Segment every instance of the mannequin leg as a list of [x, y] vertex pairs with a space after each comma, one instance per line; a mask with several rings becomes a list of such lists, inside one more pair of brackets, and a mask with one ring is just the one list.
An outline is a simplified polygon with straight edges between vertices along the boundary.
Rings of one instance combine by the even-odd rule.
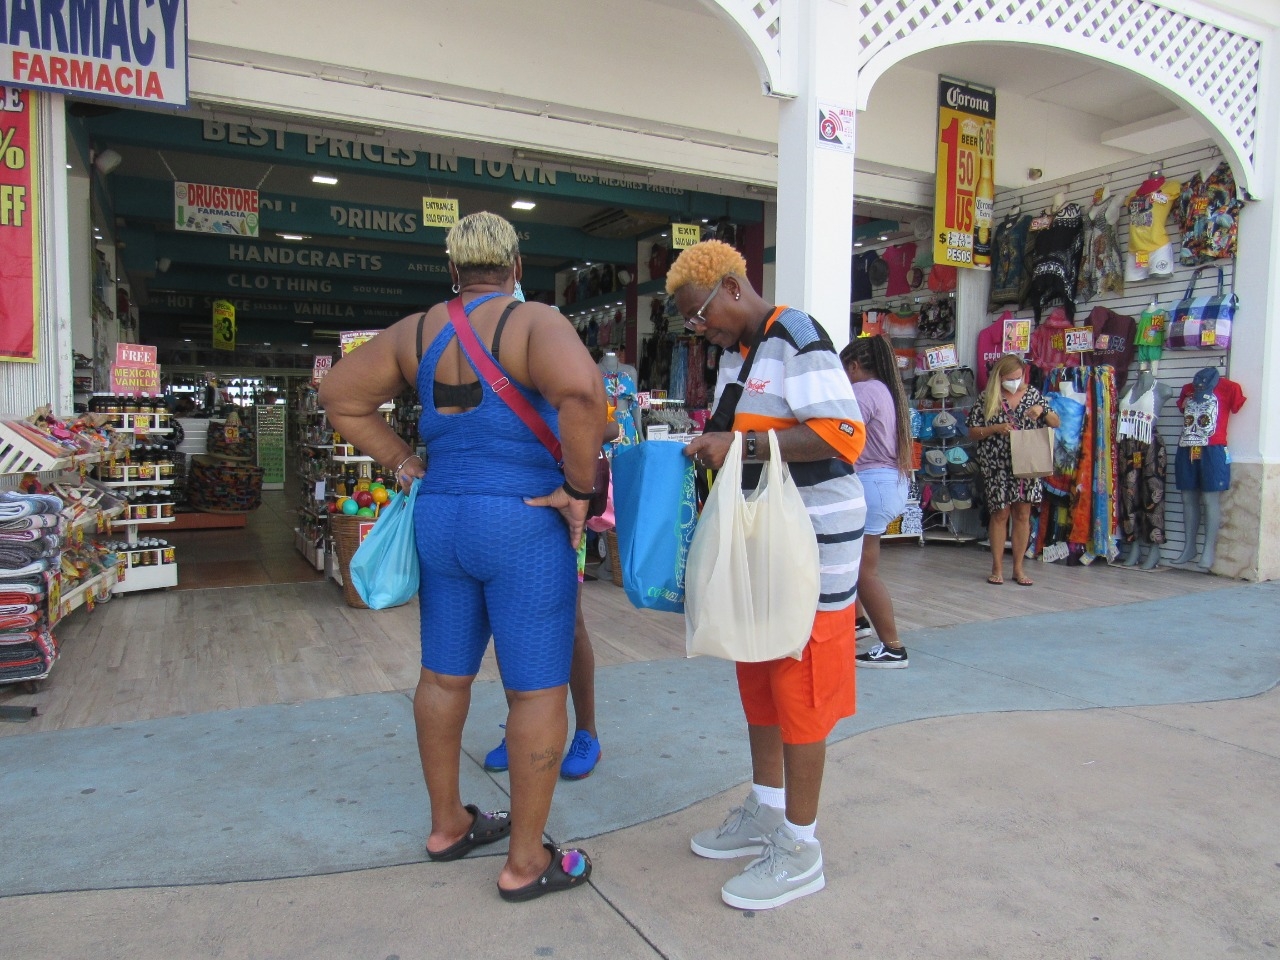
[[1122, 563], [1126, 566], [1134, 566], [1138, 565], [1141, 555], [1142, 545], [1140, 539], [1136, 539], [1129, 545], [1127, 553]]
[[1186, 542], [1184, 547], [1175, 562], [1181, 564], [1190, 563], [1197, 555], [1196, 543], [1200, 521], [1200, 501], [1201, 493], [1197, 490], [1182, 490], [1183, 512]]
[[1206, 572], [1210, 570], [1215, 560], [1216, 540], [1218, 536], [1221, 522], [1221, 492], [1203, 492], [1204, 504], [1205, 532], [1204, 547], [1197, 567]]
[[1156, 569], [1161, 557], [1161, 545], [1157, 543], [1150, 543], [1146, 558], [1142, 564], [1142, 569], [1150, 571]]

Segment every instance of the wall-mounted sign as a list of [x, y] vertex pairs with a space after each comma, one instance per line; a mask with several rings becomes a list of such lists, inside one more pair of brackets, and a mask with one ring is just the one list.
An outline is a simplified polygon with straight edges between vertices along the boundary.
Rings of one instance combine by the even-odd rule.
[[672, 250], [679, 250], [691, 247], [701, 241], [701, 228], [700, 224], [671, 223], [671, 230]]
[[284, 404], [256, 405], [256, 453], [257, 465], [264, 469], [262, 480], [264, 489], [283, 489], [285, 476], [285, 443], [286, 439], [285, 408]]
[[157, 348], [153, 346], [124, 343], [116, 343], [116, 365], [120, 367], [144, 367], [155, 366], [157, 362]]
[[960, 267], [990, 269], [993, 222], [995, 130], [995, 90], [940, 76], [934, 223], [934, 262]]
[[116, 347], [116, 363], [112, 365], [110, 372], [110, 393], [118, 395], [161, 394], [160, 379], [160, 369], [157, 363], [157, 350], [155, 346], [124, 343], [118, 343]]
[[854, 132], [856, 112], [853, 108], [827, 103], [819, 103], [817, 122], [817, 146], [852, 153], [854, 149], [853, 136]]
[[212, 305], [212, 345], [214, 349], [234, 351], [236, 338], [236, 308], [231, 302], [224, 300], [215, 300]]
[[174, 185], [174, 224], [176, 229], [185, 231], [257, 237], [259, 233], [259, 195], [257, 190], [225, 186], [177, 181]]
[[[40, 247], [36, 194], [38, 179], [37, 160], [32, 150], [35, 140], [35, 96], [27, 91], [0, 86], [0, 289], [4, 296], [0, 303], [0, 360], [31, 362], [37, 360], [37, 323], [39, 311]], [[0, 6], [0, 21], [4, 15]]]
[[158, 0], [126, 3], [121, 0], [69, 2], [16, 2], [0, 5], [0, 83], [105, 99], [187, 106], [188, 98], [187, 15], [186, 0]]
[[423, 226], [430, 227], [451, 227], [457, 223], [459, 218], [459, 203], [457, 199], [447, 199], [424, 197], [422, 202], [423, 206], [422, 219]]

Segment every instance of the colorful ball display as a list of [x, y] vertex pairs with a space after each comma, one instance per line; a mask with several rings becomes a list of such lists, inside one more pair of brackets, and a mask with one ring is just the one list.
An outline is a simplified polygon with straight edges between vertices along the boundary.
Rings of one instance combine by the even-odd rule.
[[360, 505], [354, 499], [348, 498], [343, 501], [340, 510], [345, 515], [357, 515], [360, 509]]

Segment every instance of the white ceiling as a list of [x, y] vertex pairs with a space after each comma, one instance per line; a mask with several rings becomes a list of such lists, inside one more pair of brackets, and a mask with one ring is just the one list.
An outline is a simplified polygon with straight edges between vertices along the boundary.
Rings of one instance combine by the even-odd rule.
[[1030, 99], [1058, 105], [1113, 121], [1118, 126], [1161, 115], [1180, 107], [1132, 72], [1066, 51], [1052, 51], [1025, 44], [999, 44], [986, 43], [960, 45], [928, 51], [903, 62], [915, 69], [957, 77]]

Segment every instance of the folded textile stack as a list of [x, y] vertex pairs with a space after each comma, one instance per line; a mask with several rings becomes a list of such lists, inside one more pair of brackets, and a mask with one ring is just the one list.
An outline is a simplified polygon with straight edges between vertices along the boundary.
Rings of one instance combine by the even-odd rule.
[[57, 571], [62, 543], [62, 500], [55, 495], [0, 492], [0, 682], [14, 682], [40, 679], [47, 676], [58, 655], [57, 643], [48, 627], [43, 601], [46, 596], [49, 571]]

